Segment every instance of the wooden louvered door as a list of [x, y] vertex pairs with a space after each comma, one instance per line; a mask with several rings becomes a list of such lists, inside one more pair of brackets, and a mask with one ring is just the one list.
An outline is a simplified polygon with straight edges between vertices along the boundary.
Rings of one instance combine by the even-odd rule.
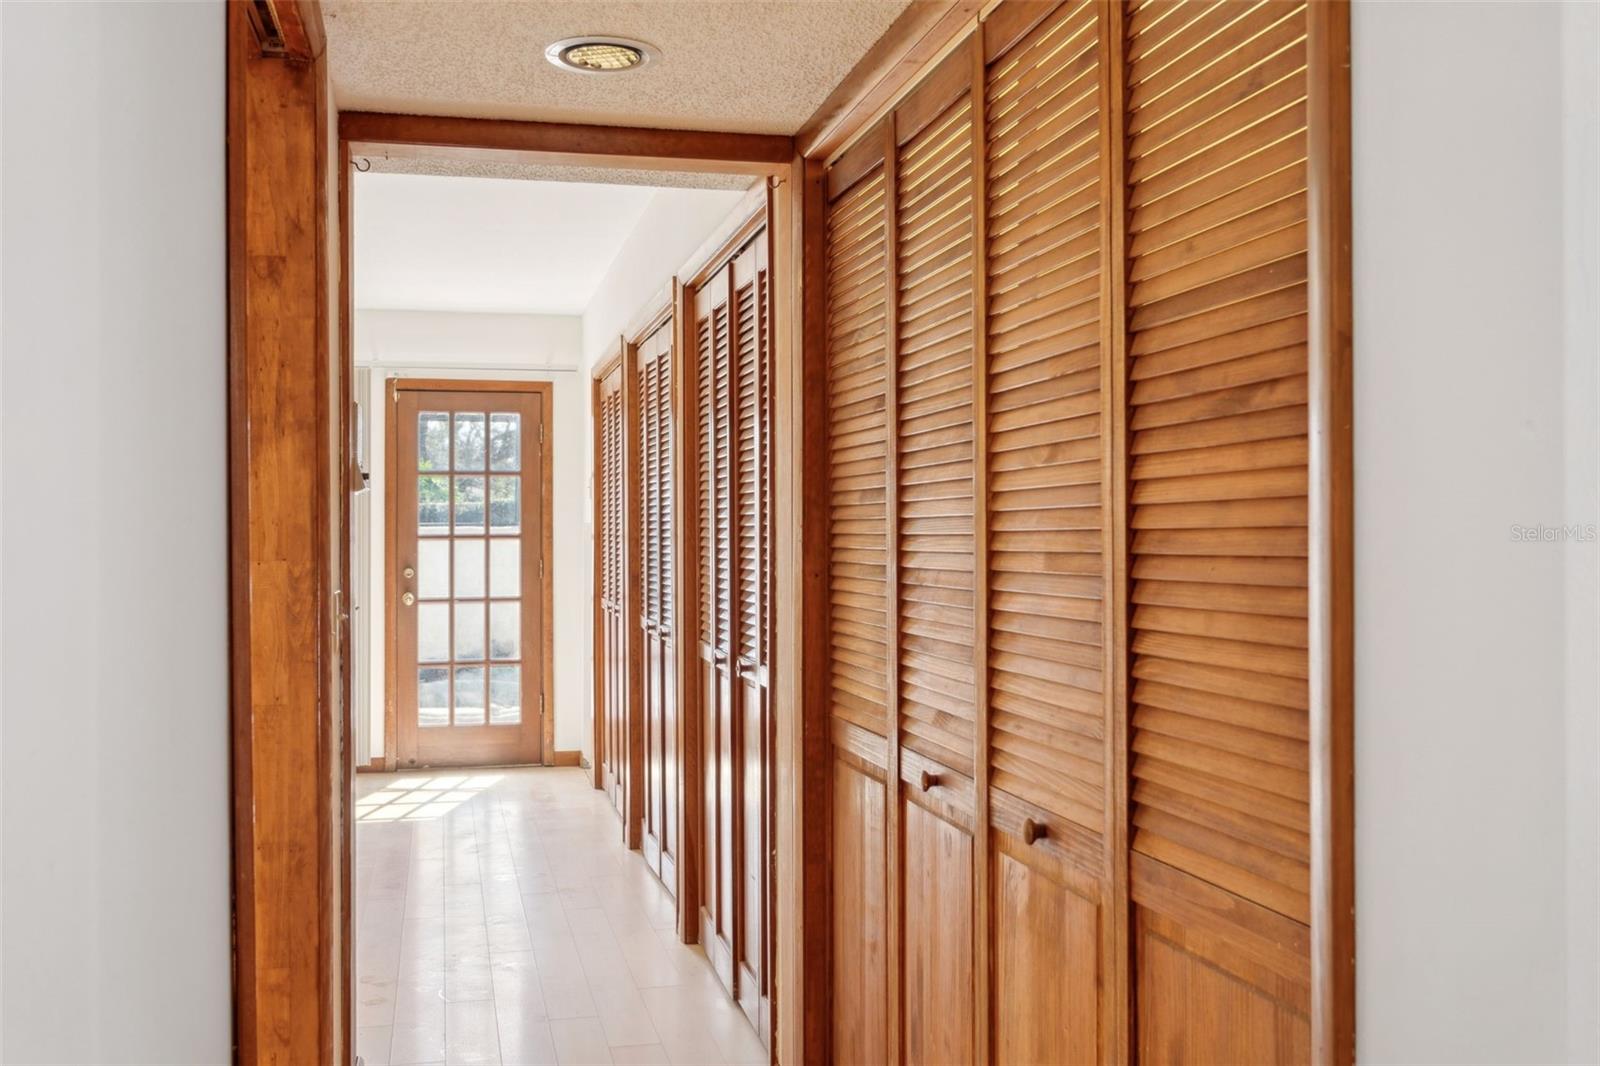
[[622, 360], [614, 358], [612, 367], [597, 378], [594, 391], [596, 480], [594, 484], [596, 560], [595, 713], [598, 719], [597, 783], [626, 821], [629, 758], [628, 709], [630, 686], [626, 616], [626, 467], [624, 455], [625, 421]]
[[767, 244], [763, 230], [731, 262], [733, 329], [733, 450], [730, 458], [733, 495], [734, 599], [736, 752], [732, 785], [735, 790], [737, 935], [735, 939], [737, 1001], [764, 1038], [770, 1035], [770, 978], [771, 726], [769, 706], [769, 632], [768, 627], [770, 470], [770, 338], [769, 334]]
[[1221, 5], [1189, 2], [1134, 4], [1127, 25], [1129, 412], [1132, 597], [1131, 656], [1132, 890], [1139, 1055], [1148, 1062], [1203, 1055], [1215, 1061], [1299, 1061], [1310, 1057], [1307, 571], [1307, 9], [1301, 4]]
[[700, 939], [719, 978], [766, 1040], [771, 1032], [772, 805], [770, 677], [770, 299], [766, 231], [760, 227], [694, 287], [696, 432], [695, 439], [699, 668], [698, 725], [702, 790]]
[[673, 372], [673, 324], [670, 317], [653, 328], [635, 348], [640, 468], [639, 529], [641, 574], [637, 630], [640, 641], [641, 727], [643, 733], [641, 849], [646, 862], [672, 893], [677, 889], [677, 817], [682, 775], [679, 749], [675, 646], [673, 620], [675, 541], [673, 527], [674, 486], [672, 390]]
[[734, 986], [736, 802], [735, 779], [736, 767], [733, 630], [734, 581], [733, 474], [734, 418], [730, 263], [710, 277], [695, 293], [697, 430], [696, 469], [698, 566], [698, 705], [702, 791], [700, 940], [718, 976], [731, 992]]
[[[1314, 302], [1310, 26], [1323, 26], [1325, 94], [1341, 33], [1332, 14], [1301, 4], [1154, 0], [1005, 3], [828, 166], [824, 252], [827, 440], [816, 445], [827, 474], [826, 550], [832, 1059], [837, 1062], [1296, 1062], [1311, 1058], [1316, 834], [1349, 833], [1339, 793], [1313, 828], [1313, 548], [1310, 308]], [[1323, 866], [1323, 884], [1348, 893], [1349, 866]], [[1348, 938], [1348, 917], [1324, 910], [1325, 938]], [[1329, 951], [1327, 982], [1348, 981], [1348, 967]], [[1329, 744], [1348, 744], [1339, 722], [1322, 722]]]
[[984, 27], [985, 426], [987, 629], [979, 654], [986, 659], [990, 843], [988, 929], [994, 974], [989, 998], [992, 1056], [1003, 1063], [1095, 1061], [1116, 1006], [1102, 961], [1116, 952], [1116, 814], [1111, 780], [1115, 724], [1108, 657], [1114, 645], [1111, 572], [1114, 517], [1108, 486], [1111, 366], [1105, 344], [1110, 291], [1104, 266], [1108, 195], [1102, 136], [1104, 3], [1065, 4], [1030, 26], [1044, 5], [1015, 9]]

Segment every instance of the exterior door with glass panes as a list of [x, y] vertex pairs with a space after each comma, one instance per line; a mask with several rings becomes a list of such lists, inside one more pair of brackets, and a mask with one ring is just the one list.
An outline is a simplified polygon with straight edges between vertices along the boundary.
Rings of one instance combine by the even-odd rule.
[[399, 378], [393, 382], [395, 497], [393, 515], [394, 664], [397, 758], [400, 766], [448, 766], [535, 763], [542, 761], [543, 670], [544, 420], [544, 392], [528, 391], [532, 383], [428, 382], [426, 388]]

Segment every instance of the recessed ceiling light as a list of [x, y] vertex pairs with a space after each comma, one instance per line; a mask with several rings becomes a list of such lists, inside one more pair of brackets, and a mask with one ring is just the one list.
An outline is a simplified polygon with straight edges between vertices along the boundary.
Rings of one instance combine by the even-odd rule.
[[553, 64], [564, 69], [593, 74], [615, 73], [638, 68], [653, 59], [657, 50], [642, 42], [614, 37], [576, 37], [554, 42], [545, 49], [545, 56]]

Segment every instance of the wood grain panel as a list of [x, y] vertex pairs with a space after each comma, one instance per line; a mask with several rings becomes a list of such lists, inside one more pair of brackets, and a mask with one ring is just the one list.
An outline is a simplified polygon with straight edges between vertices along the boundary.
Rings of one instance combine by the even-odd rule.
[[907, 1063], [963, 1063], [975, 1060], [973, 1025], [973, 920], [972, 839], [969, 834], [913, 802], [903, 801], [902, 830], [904, 854], [902, 879], [904, 943], [903, 948], [904, 1058]]
[[1099, 1020], [1100, 1004], [1099, 907], [1068, 886], [1049, 862], [1028, 854], [1028, 845], [996, 833], [993, 861], [992, 926], [994, 977], [993, 1061], [1001, 1063], [1088, 1063], [1100, 1059]]
[[885, 783], [837, 759], [833, 767], [832, 842], [832, 881], [833, 999], [835, 1003], [831, 1050], [835, 1064], [864, 1064], [887, 1062], [887, 1035], [885, 1031], [888, 989], [886, 927], [888, 919], [887, 895]]

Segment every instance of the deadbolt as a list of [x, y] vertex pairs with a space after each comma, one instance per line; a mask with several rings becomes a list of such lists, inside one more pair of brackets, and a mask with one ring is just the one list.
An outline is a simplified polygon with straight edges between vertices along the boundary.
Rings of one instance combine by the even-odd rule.
[[408, 591], [403, 594], [401, 598], [404, 605], [409, 607], [415, 603], [415, 598], [414, 594]]
[[412, 567], [408, 566], [403, 569], [403, 578], [410, 579], [415, 577], [415, 571]]

